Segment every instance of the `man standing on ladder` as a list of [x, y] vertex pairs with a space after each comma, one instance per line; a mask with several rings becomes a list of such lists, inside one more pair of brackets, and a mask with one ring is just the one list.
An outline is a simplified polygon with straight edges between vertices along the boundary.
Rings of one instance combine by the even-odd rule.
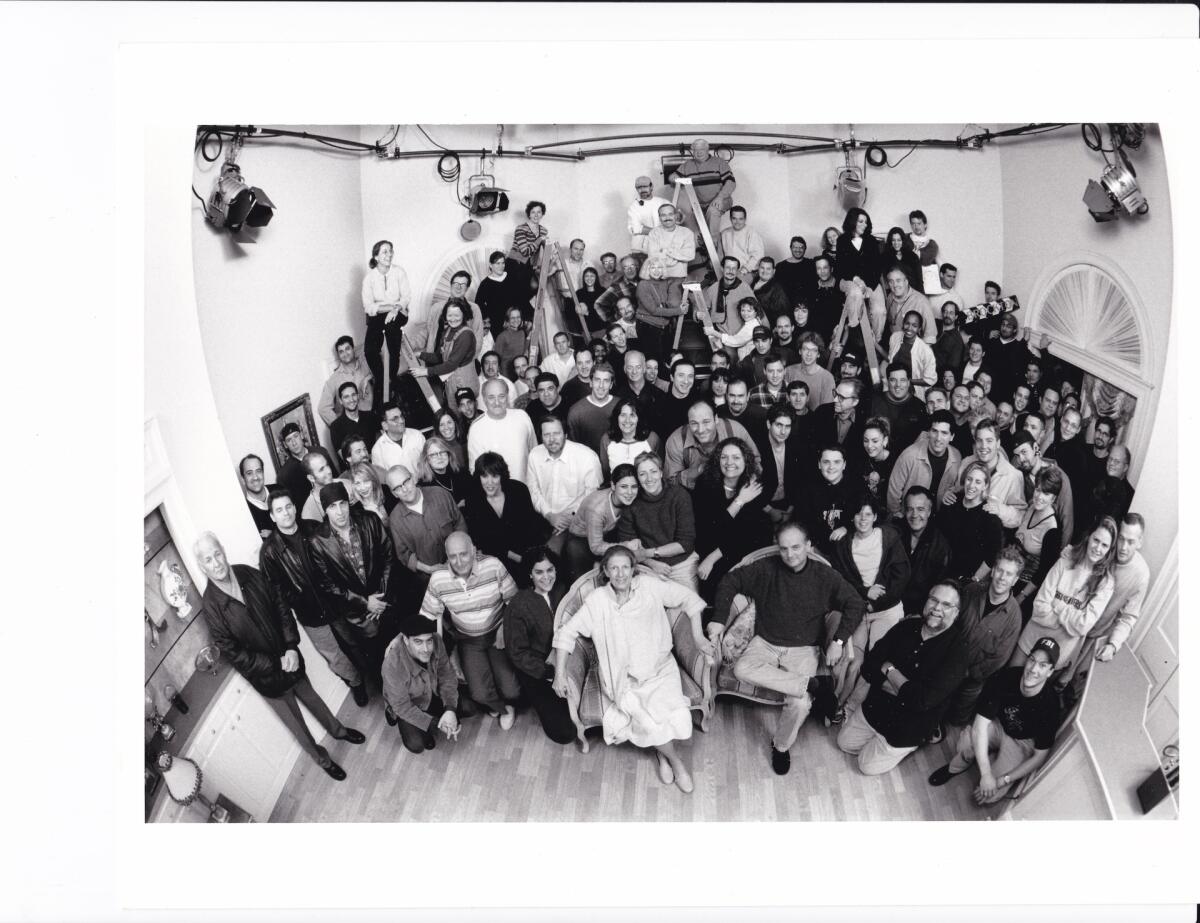
[[[684, 162], [670, 178], [673, 185], [679, 177], [691, 178], [697, 199], [704, 211], [714, 244], [719, 248], [721, 218], [732, 206], [732, 195], [736, 185], [734, 177], [727, 161], [710, 153], [709, 143], [703, 139], [696, 139], [689, 150], [693, 158]], [[681, 209], [683, 224], [698, 234], [700, 230], [696, 223], [696, 219], [689, 209]], [[722, 255], [719, 251], [708, 255], [714, 264], [718, 263]]]

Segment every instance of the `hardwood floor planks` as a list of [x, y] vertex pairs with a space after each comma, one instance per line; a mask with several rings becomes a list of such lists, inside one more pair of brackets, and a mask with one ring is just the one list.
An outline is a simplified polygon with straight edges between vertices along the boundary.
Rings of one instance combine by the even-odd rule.
[[837, 750], [835, 729], [807, 721], [792, 751], [792, 768], [787, 776], [776, 776], [770, 767], [770, 742], [779, 709], [732, 698], [719, 699], [707, 733], [696, 730], [690, 740], [678, 744], [685, 765], [690, 767], [697, 789], [689, 796], [659, 781], [655, 755], [628, 745], [606, 747], [597, 729], [590, 733], [591, 752], [583, 754], [576, 743], [560, 746], [545, 738], [534, 715], [522, 712], [510, 732], [500, 729], [497, 720], [486, 715], [464, 720], [458, 742], [439, 737], [435, 750], [417, 755], [404, 750], [398, 732], [385, 724], [378, 698], [363, 710], [347, 702], [341, 720], [366, 734], [369, 742], [358, 747], [335, 741], [323, 742], [349, 775], [344, 783], [336, 783], [304, 756], [298, 761], [271, 815], [271, 822], [606, 821], [794, 821], [983, 819], [989, 815], [972, 803], [973, 774], [936, 789], [927, 785], [927, 775], [951, 757], [949, 742], [920, 749], [891, 773], [871, 778], [860, 775], [851, 758]]

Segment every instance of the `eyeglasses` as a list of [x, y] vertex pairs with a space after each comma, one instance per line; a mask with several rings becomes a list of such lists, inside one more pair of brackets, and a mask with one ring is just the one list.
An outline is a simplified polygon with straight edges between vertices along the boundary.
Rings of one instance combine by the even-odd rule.
[[932, 596], [927, 599], [927, 604], [938, 610], [947, 611], [956, 609], [959, 607], [957, 603], [939, 600]]
[[443, 457], [448, 457], [450, 453], [444, 450], [435, 450], [428, 453], [428, 457], [432, 458]]
[[391, 488], [391, 492], [396, 493], [406, 488], [413, 483], [413, 479], [411, 477], [394, 486]]

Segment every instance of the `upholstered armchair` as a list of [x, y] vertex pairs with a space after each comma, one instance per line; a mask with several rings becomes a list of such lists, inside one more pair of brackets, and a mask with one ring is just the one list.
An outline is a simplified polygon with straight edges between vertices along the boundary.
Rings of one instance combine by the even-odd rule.
[[[711, 685], [714, 699], [721, 695], [741, 697], [759, 703], [782, 706], [785, 697], [782, 693], [741, 681], [734, 675], [734, 663], [725, 664], [720, 654], [724, 631], [715, 640], [718, 650], [718, 655], [710, 669], [712, 673]], [[768, 557], [778, 556], [779, 552], [775, 544], [750, 553], [735, 565], [731, 571]], [[733, 625], [738, 615], [750, 605], [750, 601], [743, 594], [736, 594], [732, 600], [730, 612], [725, 620], [726, 628]], [[841, 612], [832, 612], [826, 618], [826, 637], [830, 637], [840, 621]], [[809, 558], [828, 564], [828, 560], [817, 552], [809, 550]]]
[[[589, 638], [580, 637], [568, 658], [566, 667], [569, 709], [583, 752], [588, 752], [590, 745], [585, 735], [586, 729], [600, 726], [605, 709], [610, 703], [602, 691], [595, 645]], [[672, 607], [666, 610], [671, 627], [674, 653], [679, 665], [683, 692], [693, 712], [700, 712], [700, 730], [706, 731], [712, 707], [712, 669], [694, 641], [688, 615], [681, 609]], [[579, 609], [587, 595], [598, 587], [599, 568], [595, 567], [574, 582], [556, 610], [554, 624], [556, 631]], [[639, 564], [637, 571], [658, 579], [649, 568]]]

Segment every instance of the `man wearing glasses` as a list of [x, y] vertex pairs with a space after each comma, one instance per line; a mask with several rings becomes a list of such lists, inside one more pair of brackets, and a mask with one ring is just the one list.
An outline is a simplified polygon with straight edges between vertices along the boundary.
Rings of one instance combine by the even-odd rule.
[[959, 624], [960, 591], [955, 581], [942, 581], [932, 586], [921, 617], [902, 619], [867, 653], [861, 675], [871, 688], [862, 706], [849, 717], [836, 738], [840, 749], [856, 757], [859, 770], [868, 775], [886, 774], [934, 734], [957, 688], [967, 676], [968, 652]]
[[435, 486], [420, 487], [407, 466], [395, 465], [386, 474], [387, 489], [398, 500], [389, 517], [389, 528], [397, 560], [416, 575], [420, 590], [415, 601], [419, 601], [431, 573], [446, 566], [445, 541], [452, 532], [467, 530], [461, 511], [450, 492]]
[[649, 232], [660, 225], [658, 210], [661, 206], [672, 204], [666, 200], [653, 194], [653, 182], [649, 176], [640, 176], [635, 180], [636, 200], [629, 206], [627, 214], [628, 219], [627, 224], [631, 238], [630, 249], [639, 260], [645, 257], [647, 250], [647, 236]]

